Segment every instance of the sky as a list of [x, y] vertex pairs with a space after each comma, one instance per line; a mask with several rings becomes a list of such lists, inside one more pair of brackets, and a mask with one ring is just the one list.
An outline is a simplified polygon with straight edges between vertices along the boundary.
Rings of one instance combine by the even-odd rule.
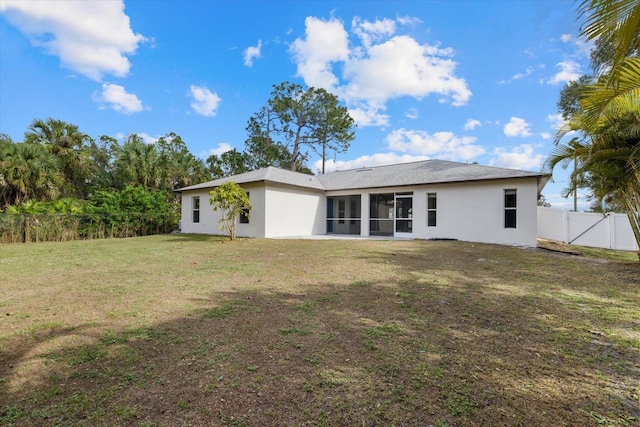
[[[337, 95], [357, 124], [356, 137], [347, 152], [329, 156], [326, 171], [431, 159], [474, 162], [484, 165], [539, 171], [554, 147], [554, 137], [561, 120], [556, 107], [563, 85], [588, 72], [590, 46], [578, 38], [579, 23], [574, 0], [323, 1], [127, 0], [90, 1], [0, 0], [0, 130], [18, 143], [33, 120], [54, 117], [74, 124], [94, 139], [106, 134], [122, 141], [134, 132], [150, 143], [171, 132], [180, 135], [194, 155], [203, 158], [235, 148], [243, 151], [248, 119], [267, 103], [274, 85], [286, 81], [325, 89]], [[569, 175], [558, 167], [542, 194], [555, 207], [572, 208], [573, 200], [560, 197]], [[309, 165], [314, 172], [321, 170], [321, 160], [311, 155]], [[579, 210], [589, 206], [581, 197]]]

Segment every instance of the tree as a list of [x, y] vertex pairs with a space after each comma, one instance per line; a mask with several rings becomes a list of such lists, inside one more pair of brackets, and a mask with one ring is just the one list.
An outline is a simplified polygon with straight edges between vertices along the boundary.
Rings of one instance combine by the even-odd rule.
[[32, 199], [39, 200], [51, 200], [59, 195], [63, 179], [58, 167], [56, 157], [46, 151], [42, 145], [27, 143], [12, 143], [8, 145], [5, 141], [0, 148], [2, 150], [0, 157], [0, 187], [2, 191], [2, 203], [4, 207], [20, 204]]
[[327, 150], [337, 152], [345, 152], [349, 147], [350, 142], [355, 138], [355, 124], [345, 107], [339, 106], [337, 97], [325, 90], [311, 87], [305, 90], [301, 85], [285, 82], [275, 86], [266, 105], [250, 118], [247, 126], [248, 138], [245, 144], [246, 150], [256, 161], [258, 168], [270, 165], [288, 168], [293, 171], [303, 170], [310, 154], [305, 147], [322, 156], [323, 166]]
[[90, 138], [79, 130], [78, 126], [59, 120], [50, 118], [45, 121], [40, 119], [35, 119], [29, 127], [25, 135], [25, 142], [41, 144], [46, 150], [57, 158], [64, 182], [61, 189], [62, 194], [66, 196], [84, 197], [86, 193], [86, 181], [90, 174], [91, 169], [88, 150], [86, 145]]
[[206, 161], [209, 173], [213, 179], [217, 179], [234, 175], [250, 171], [256, 169], [254, 162], [252, 160], [252, 156], [247, 153], [238, 151], [234, 148], [219, 155], [212, 155], [208, 157]]
[[101, 135], [97, 141], [92, 138], [89, 142], [88, 150], [91, 166], [91, 172], [88, 181], [90, 189], [96, 190], [118, 188], [118, 182], [115, 171], [115, 162], [119, 154], [121, 148], [116, 139], [106, 135]]
[[141, 186], [147, 189], [154, 190], [160, 188], [162, 178], [159, 153], [155, 145], [145, 143], [137, 134], [131, 134], [122, 146], [115, 161], [115, 169], [118, 179], [125, 185]]
[[248, 194], [239, 185], [232, 181], [222, 184], [209, 192], [210, 197], [209, 201], [215, 211], [221, 210], [220, 229], [227, 232], [231, 240], [235, 240], [236, 236], [236, 226], [240, 214], [244, 215], [249, 219], [251, 206]]
[[[586, 18], [581, 34], [589, 40], [600, 39], [597, 66], [600, 74], [595, 76], [593, 83], [583, 85], [578, 91], [579, 101], [575, 109], [566, 108], [568, 123], [559, 132], [556, 138], [556, 148], [547, 162], [547, 168], [551, 170], [558, 164], [565, 166], [572, 160], [575, 165], [571, 178], [571, 188], [589, 187], [597, 200], [608, 200], [623, 207], [630, 221], [636, 240], [640, 246], [640, 59], [638, 55], [640, 48], [640, 3], [636, 0], [585, 0], [580, 4], [579, 15]], [[578, 131], [581, 137], [573, 138], [567, 145], [560, 142], [569, 131]]]
[[611, 52], [611, 65], [612, 70], [616, 70], [624, 59], [638, 53], [640, 45], [640, 3], [636, 0], [582, 0], [578, 8], [579, 17], [585, 19], [581, 29], [581, 35], [590, 41], [595, 40], [601, 40], [601, 45]]
[[204, 162], [190, 153], [185, 143], [180, 136], [170, 131], [166, 136], [159, 138], [156, 144], [159, 154], [159, 165], [161, 172], [162, 179], [161, 188], [172, 190], [180, 188], [205, 181], [210, 177]]

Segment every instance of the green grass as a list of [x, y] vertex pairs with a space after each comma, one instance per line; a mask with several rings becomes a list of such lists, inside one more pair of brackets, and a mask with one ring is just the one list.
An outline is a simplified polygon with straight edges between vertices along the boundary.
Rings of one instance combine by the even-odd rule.
[[538, 250], [457, 242], [399, 241], [314, 241], [243, 239], [231, 243], [211, 236], [171, 235], [126, 239], [0, 246], [0, 277], [9, 278], [0, 289], [0, 426], [176, 425], [432, 425], [436, 426], [533, 425], [635, 426], [640, 420], [640, 266], [634, 254], [581, 249], [582, 257]]

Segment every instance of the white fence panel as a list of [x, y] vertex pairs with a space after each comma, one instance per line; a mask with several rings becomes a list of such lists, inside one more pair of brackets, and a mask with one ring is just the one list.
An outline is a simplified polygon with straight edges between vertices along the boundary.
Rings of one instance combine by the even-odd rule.
[[606, 214], [576, 212], [571, 212], [561, 209], [538, 207], [538, 237], [584, 246], [624, 250], [637, 251], [638, 249], [627, 215], [610, 213]]
[[542, 238], [565, 242], [567, 239], [567, 210], [538, 207], [537, 212], [537, 234], [538, 238]]
[[633, 233], [628, 217], [622, 214], [613, 214], [612, 217], [613, 226], [612, 233], [612, 240], [616, 242], [616, 249], [627, 250], [631, 251], [639, 249]]
[[611, 248], [609, 220], [608, 215], [596, 213], [572, 212], [568, 212], [568, 217], [567, 226], [568, 230], [567, 235], [568, 238], [567, 243], [583, 246], [606, 248]]

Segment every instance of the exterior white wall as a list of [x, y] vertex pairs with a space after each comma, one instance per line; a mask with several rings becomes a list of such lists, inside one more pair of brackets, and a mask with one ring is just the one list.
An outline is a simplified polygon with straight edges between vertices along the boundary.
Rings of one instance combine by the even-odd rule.
[[[208, 234], [221, 234], [219, 228], [219, 222], [220, 216], [219, 212], [213, 212], [209, 202], [209, 197], [208, 190], [196, 190], [182, 193], [181, 233]], [[193, 201], [194, 196], [200, 196], [200, 220], [197, 224], [192, 221]]]
[[[527, 180], [505, 180], [473, 183], [469, 182], [464, 183], [371, 189], [364, 191], [342, 191], [328, 192], [327, 196], [354, 194], [361, 194], [362, 198], [361, 218], [362, 222], [361, 235], [369, 236], [369, 202], [371, 194], [409, 192], [413, 192], [413, 232], [410, 237], [422, 239], [453, 239], [465, 241], [531, 246], [535, 246], [537, 237], [537, 180], [529, 179]], [[504, 228], [504, 193], [505, 189], [517, 189], [517, 227], [513, 229]], [[427, 193], [437, 193], [437, 227], [427, 227]]]
[[[413, 238], [428, 239], [445, 239], [528, 246], [535, 246], [537, 235], [537, 184], [535, 179], [482, 182], [357, 190], [334, 191], [327, 193], [262, 183], [243, 185], [244, 189], [249, 192], [252, 205], [250, 224], [237, 224], [237, 235], [243, 237], [280, 237], [321, 235], [326, 234], [327, 197], [342, 195], [361, 195], [361, 236], [369, 236], [369, 203], [371, 194], [406, 192], [413, 192]], [[214, 212], [209, 203], [208, 189], [182, 192], [182, 233], [224, 234], [219, 228], [220, 212]], [[504, 229], [504, 193], [506, 189], [517, 189], [517, 229]], [[437, 227], [427, 227], [427, 193], [437, 193]], [[200, 196], [200, 223], [192, 223], [192, 196]]]
[[[537, 184], [535, 180], [502, 180], [479, 183], [450, 184], [438, 186], [431, 186], [414, 192], [414, 220], [413, 229], [415, 238], [449, 238], [466, 241], [529, 246], [537, 246]], [[515, 189], [517, 193], [516, 228], [505, 228], [504, 223], [505, 212], [504, 191], [508, 189]], [[427, 227], [427, 193], [436, 193], [437, 200], [436, 227]]]
[[284, 187], [267, 185], [265, 195], [265, 237], [282, 237], [320, 235], [326, 234], [326, 198], [324, 192], [305, 191], [291, 187]]
[[[200, 190], [186, 191], [182, 193], [181, 224], [181, 232], [186, 233], [220, 235], [226, 234], [226, 232], [220, 229], [221, 211], [213, 211], [213, 207], [209, 203], [209, 189]], [[265, 237], [265, 217], [264, 213], [265, 199], [265, 187], [262, 183], [253, 185], [243, 185], [242, 187], [249, 192], [252, 209], [250, 213], [250, 220], [248, 224], [237, 224], [236, 233], [238, 237]], [[195, 224], [192, 220], [193, 196], [200, 196], [200, 222]]]

